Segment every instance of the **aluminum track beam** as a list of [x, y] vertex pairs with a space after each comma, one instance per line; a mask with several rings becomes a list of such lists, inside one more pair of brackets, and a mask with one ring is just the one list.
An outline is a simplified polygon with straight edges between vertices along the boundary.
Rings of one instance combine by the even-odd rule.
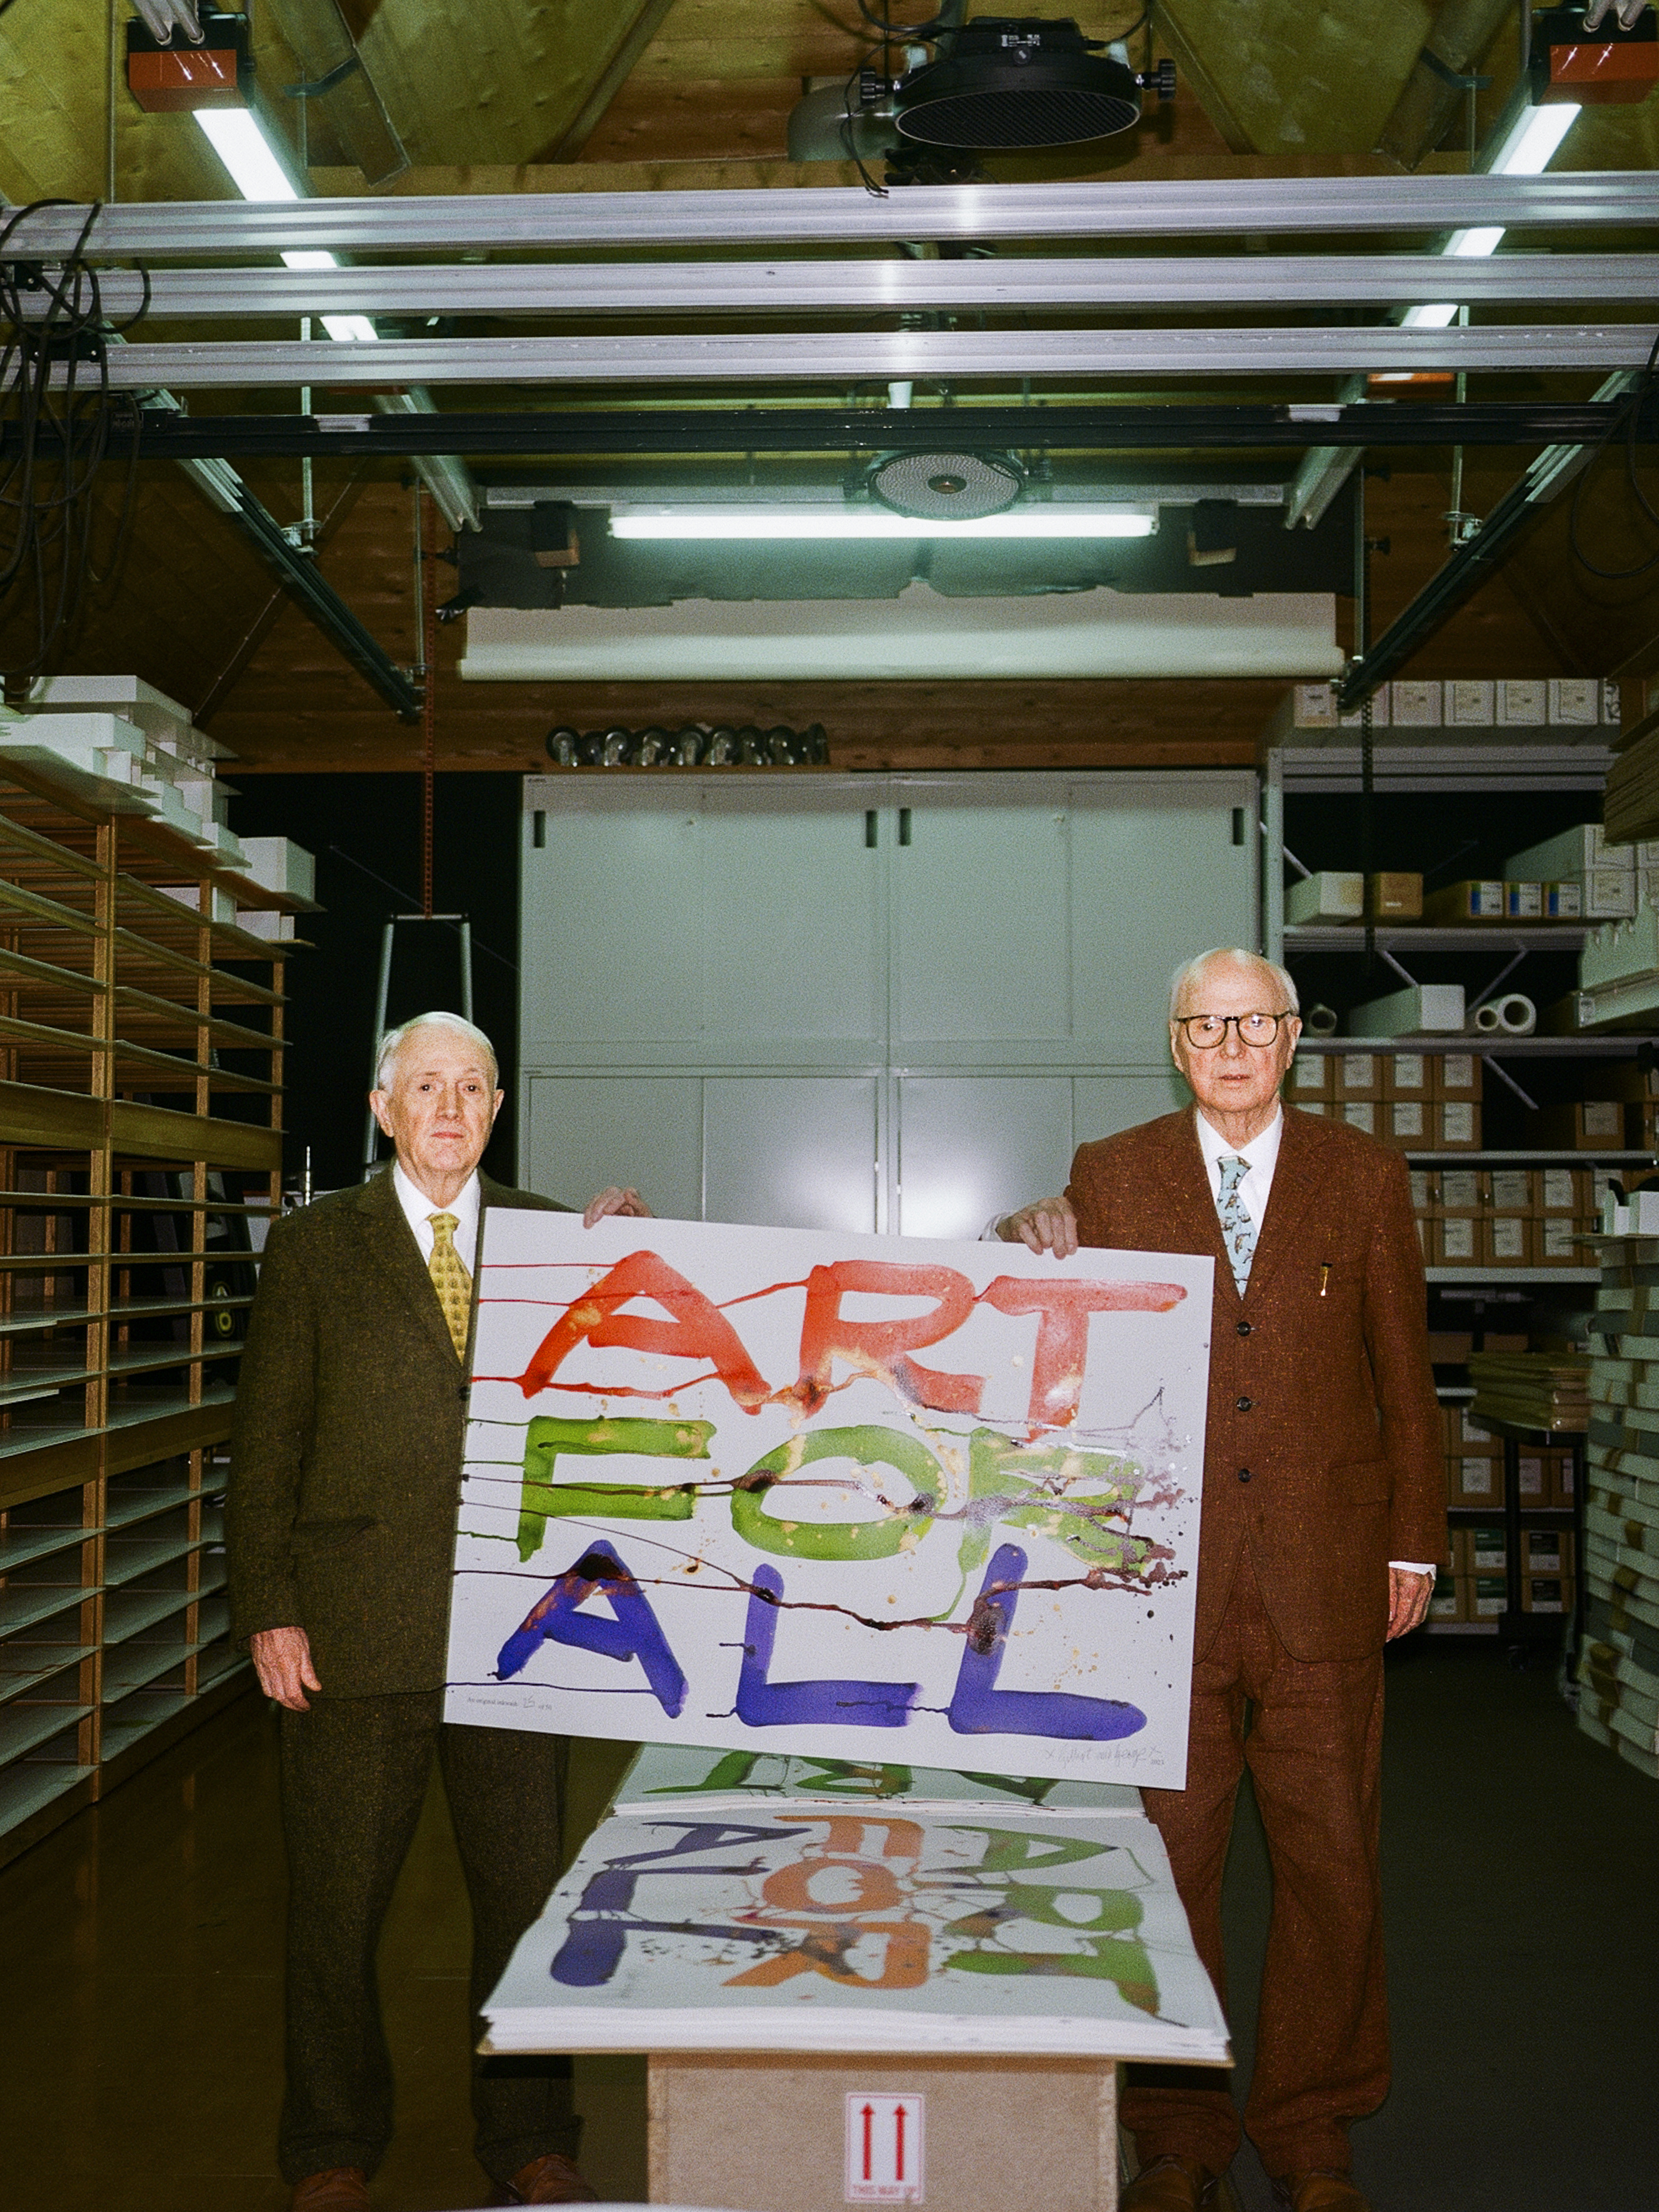
[[[1482, 521], [1474, 536], [1462, 544], [1375, 642], [1363, 660], [1354, 660], [1337, 688], [1338, 704], [1342, 713], [1351, 713], [1395, 673], [1500, 565], [1541, 511], [1596, 459], [1601, 441], [1552, 445], [1536, 455], [1524, 473]], [[1596, 395], [1612, 417], [1617, 414], [1617, 403], [1638, 380], [1628, 374], [1608, 379]]]
[[[1659, 295], [1659, 255], [1558, 253], [1453, 260], [1432, 255], [1162, 257], [702, 263], [352, 266], [312, 271], [282, 269], [160, 270], [149, 278], [148, 313], [164, 321], [340, 314], [569, 315], [653, 313], [854, 312], [1198, 306], [1221, 307], [1422, 302], [1566, 304], [1649, 303]], [[145, 280], [136, 271], [111, 270], [100, 276], [100, 302], [110, 320], [125, 322], [146, 306]], [[46, 312], [45, 295], [23, 295], [24, 316]]]
[[[764, 453], [867, 453], [935, 448], [943, 441], [966, 447], [1081, 453], [1195, 452], [1322, 447], [1521, 447], [1597, 442], [1611, 427], [1607, 406], [1482, 402], [1412, 402], [1341, 405], [1079, 405], [789, 409], [523, 410], [380, 417], [368, 413], [307, 415], [218, 413], [193, 417], [152, 406], [142, 410], [139, 451], [145, 459], [175, 460], [302, 456], [413, 458], [432, 449], [483, 456], [656, 456]], [[131, 432], [117, 422], [109, 429], [110, 455], [125, 459], [131, 453]], [[1644, 443], [1659, 439], [1659, 406], [1651, 401], [1638, 434]], [[15, 428], [0, 423], [0, 459], [17, 450]], [[38, 434], [50, 441], [53, 425], [43, 421]]]
[[[1286, 234], [1437, 231], [1492, 225], [1508, 228], [1615, 228], [1659, 223], [1659, 173], [1640, 170], [1509, 176], [1311, 178], [904, 187], [879, 200], [860, 188], [366, 198], [287, 203], [132, 203], [100, 209], [86, 247], [93, 258], [242, 257], [294, 249], [400, 252], [724, 245], [767, 246], [1048, 238], [1109, 239]], [[23, 216], [7, 238], [8, 258], [54, 258], [72, 251], [91, 211], [88, 206], [46, 206]]]
[[395, 388], [399, 386], [762, 384], [770, 381], [951, 380], [971, 378], [1337, 374], [1419, 370], [1573, 370], [1638, 368], [1644, 365], [1659, 331], [1636, 322], [1595, 325], [1212, 329], [1047, 330], [708, 334], [338, 342], [326, 347], [297, 341], [127, 345], [111, 350], [109, 386], [131, 392], [162, 386], [177, 391], [293, 386]]

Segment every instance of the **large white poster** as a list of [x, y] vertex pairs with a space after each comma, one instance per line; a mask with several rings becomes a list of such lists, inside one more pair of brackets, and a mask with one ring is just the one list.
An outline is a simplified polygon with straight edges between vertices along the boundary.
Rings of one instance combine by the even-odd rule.
[[1013, 1247], [625, 1219], [586, 1231], [574, 1217], [502, 1209], [488, 1213], [449, 1654], [448, 1719], [616, 1738], [1178, 1787], [1184, 1771], [1213, 1265], [1205, 1257], [1089, 1249], [1064, 1263]]

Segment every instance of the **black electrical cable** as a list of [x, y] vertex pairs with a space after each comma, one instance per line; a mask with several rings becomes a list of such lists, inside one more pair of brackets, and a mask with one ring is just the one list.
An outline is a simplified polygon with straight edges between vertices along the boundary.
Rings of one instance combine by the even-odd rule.
[[[136, 438], [143, 416], [135, 401], [111, 392], [106, 348], [115, 331], [103, 316], [100, 277], [83, 252], [100, 206], [90, 209], [73, 250], [55, 267], [7, 254], [21, 225], [39, 208], [74, 204], [43, 199], [11, 212], [0, 234], [0, 319], [11, 327], [0, 356], [0, 417], [13, 432], [13, 456], [0, 473], [0, 603], [14, 590], [30, 592], [33, 614], [32, 644], [25, 640], [22, 659], [0, 669], [0, 678], [21, 684], [43, 672], [77, 618], [88, 585], [106, 582], [125, 550], [135, 501], [137, 450], [131, 455], [110, 561], [100, 571], [93, 556], [96, 483], [115, 423], [122, 421]], [[148, 310], [150, 283], [146, 277], [137, 320]]]
[[1583, 500], [1601, 456], [1622, 433], [1625, 449], [1625, 481], [1629, 494], [1650, 525], [1659, 529], [1659, 514], [1641, 488], [1637, 455], [1638, 431], [1644, 410], [1656, 387], [1656, 368], [1659, 367], [1659, 337], [1656, 338], [1646, 362], [1628, 393], [1624, 396], [1577, 479], [1570, 511], [1568, 538], [1570, 554], [1588, 573], [1602, 580], [1630, 581], [1659, 567], [1659, 548], [1641, 562], [1623, 568], [1606, 568], [1592, 560], [1583, 550], [1580, 530]]

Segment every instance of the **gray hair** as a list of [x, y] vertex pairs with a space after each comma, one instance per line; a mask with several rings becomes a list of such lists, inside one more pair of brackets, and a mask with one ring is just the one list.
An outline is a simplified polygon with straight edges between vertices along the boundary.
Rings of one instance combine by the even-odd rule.
[[1191, 957], [1176, 971], [1170, 984], [1169, 1017], [1173, 1021], [1186, 988], [1212, 963], [1227, 963], [1237, 967], [1262, 972], [1271, 978], [1281, 995], [1281, 1006], [1299, 1013], [1299, 996], [1294, 981], [1286, 969], [1248, 949], [1238, 947], [1214, 947]]
[[418, 1015], [382, 1036], [375, 1060], [375, 1087], [381, 1091], [389, 1090], [399, 1051], [410, 1036], [423, 1028], [436, 1027], [453, 1030], [480, 1051], [489, 1067], [492, 1090], [498, 1087], [498, 1062], [490, 1039], [473, 1024], [452, 1012], [434, 1010]]

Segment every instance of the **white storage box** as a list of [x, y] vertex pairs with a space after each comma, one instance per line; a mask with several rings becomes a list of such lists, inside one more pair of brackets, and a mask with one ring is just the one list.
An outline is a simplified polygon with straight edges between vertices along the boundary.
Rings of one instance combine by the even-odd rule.
[[1322, 871], [1293, 883], [1286, 889], [1285, 906], [1285, 923], [1296, 925], [1322, 921], [1348, 922], [1362, 920], [1364, 905], [1364, 876], [1358, 872]]
[[314, 900], [315, 857], [290, 841], [279, 836], [244, 838], [241, 844], [246, 857], [245, 872], [252, 879], [272, 892], [307, 901]]
[[1414, 985], [1353, 1008], [1350, 1017], [1351, 1033], [1361, 1036], [1389, 1036], [1427, 1033], [1462, 1033], [1465, 1019], [1465, 989], [1462, 984], [1431, 983]]

